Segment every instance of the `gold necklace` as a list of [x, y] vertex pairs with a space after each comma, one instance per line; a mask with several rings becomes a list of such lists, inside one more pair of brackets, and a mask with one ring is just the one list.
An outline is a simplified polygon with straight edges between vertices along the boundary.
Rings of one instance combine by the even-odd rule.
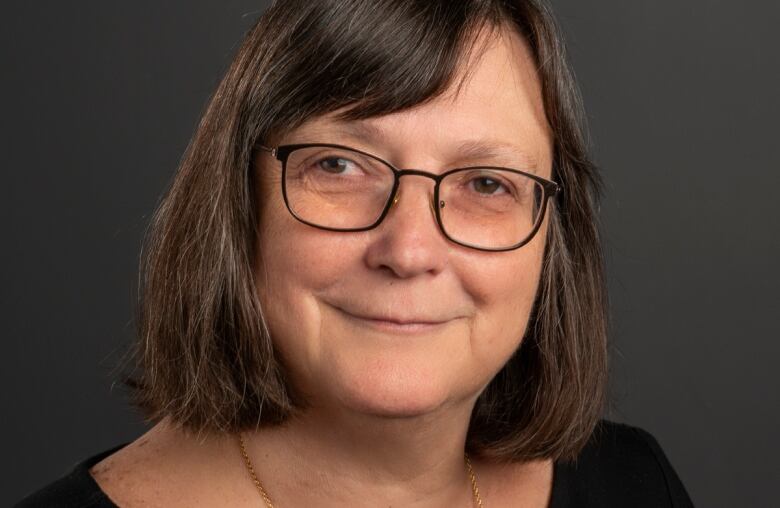
[[[241, 452], [246, 466], [252, 480], [259, 492], [268, 508], [274, 508], [270, 498], [258, 479], [253, 466], [246, 449], [242, 434], [239, 432], [237, 435]], [[464, 454], [466, 468], [469, 475], [472, 489], [473, 501], [477, 508], [483, 508], [482, 502], [477, 484], [476, 476], [473, 470], [468, 454]]]

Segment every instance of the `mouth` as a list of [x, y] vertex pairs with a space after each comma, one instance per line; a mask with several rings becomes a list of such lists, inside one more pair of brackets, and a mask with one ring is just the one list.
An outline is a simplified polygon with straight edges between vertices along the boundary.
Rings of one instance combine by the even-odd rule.
[[337, 307], [338, 310], [351, 321], [363, 326], [367, 326], [374, 329], [382, 331], [398, 333], [418, 333], [435, 330], [445, 325], [451, 321], [450, 319], [442, 320], [435, 320], [424, 318], [404, 318], [392, 316], [374, 316], [354, 314], [343, 309]]

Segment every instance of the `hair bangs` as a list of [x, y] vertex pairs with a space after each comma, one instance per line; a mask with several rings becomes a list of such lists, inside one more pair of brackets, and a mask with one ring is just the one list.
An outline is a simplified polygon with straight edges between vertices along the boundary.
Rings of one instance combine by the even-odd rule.
[[353, 0], [341, 3], [338, 9], [329, 9], [329, 2], [318, 3], [317, 7], [309, 8], [288, 39], [290, 47], [299, 57], [290, 59], [291, 68], [283, 73], [289, 76], [301, 76], [300, 81], [279, 83], [277, 96], [286, 100], [284, 104], [276, 104], [280, 114], [275, 125], [268, 125], [268, 131], [276, 135], [290, 131], [312, 117], [333, 113], [340, 120], [364, 119], [400, 111], [422, 104], [439, 96], [454, 83], [458, 89], [467, 76], [459, 70], [469, 68], [462, 63], [475, 55], [477, 37], [483, 30], [497, 27], [499, 17], [492, 3], [439, 0], [366, 2]]

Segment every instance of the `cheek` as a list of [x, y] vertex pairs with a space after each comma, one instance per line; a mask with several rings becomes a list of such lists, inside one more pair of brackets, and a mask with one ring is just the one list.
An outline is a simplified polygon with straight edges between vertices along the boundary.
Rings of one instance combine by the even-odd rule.
[[535, 240], [522, 248], [500, 257], [493, 257], [487, 262], [474, 265], [480, 267], [469, 280], [471, 283], [468, 289], [475, 299], [477, 310], [472, 333], [475, 355], [481, 361], [492, 366], [492, 370], [499, 370], [519, 346], [526, 329], [538, 287], [542, 264], [544, 243]]
[[301, 363], [305, 365], [315, 361], [319, 354], [315, 342], [307, 339], [319, 335], [322, 318], [317, 296], [327, 288], [337, 283], [358, 260], [358, 253], [341, 237], [330, 232], [318, 230], [300, 223], [290, 216], [285, 208], [273, 207], [269, 205], [261, 222], [255, 270], [255, 283], [259, 300], [274, 344], [285, 358], [309, 359]]
[[288, 212], [283, 202], [279, 199], [266, 205], [263, 217], [260, 221], [256, 273], [262, 277], [267, 277], [270, 286], [276, 290], [286, 291], [295, 290], [314, 292], [327, 287], [336, 282], [359, 262], [360, 254], [359, 246], [346, 235], [318, 229], [299, 222]]
[[348, 251], [332, 233], [313, 228], [299, 222], [290, 215], [282, 199], [278, 178], [265, 183], [258, 195], [260, 205], [255, 273], [256, 284], [261, 303], [267, 314], [273, 307], [286, 306], [293, 312], [306, 302], [307, 296], [332, 283], [350, 261]]

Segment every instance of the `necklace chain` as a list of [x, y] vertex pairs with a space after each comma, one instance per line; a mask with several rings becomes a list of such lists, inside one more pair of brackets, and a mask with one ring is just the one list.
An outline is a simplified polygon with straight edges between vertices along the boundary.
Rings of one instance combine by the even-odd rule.
[[[255, 485], [268, 508], [275, 508], [269, 496], [263, 487], [258, 478], [255, 471], [246, 449], [242, 434], [239, 432], [237, 435], [242, 456], [252, 481]], [[477, 508], [483, 508], [483, 506], [478, 487], [475, 473], [474, 472], [468, 454], [464, 454], [466, 468], [470, 479], [473, 497], [473, 501]]]
[[472, 488], [473, 500], [477, 507], [478, 508], [483, 508], [482, 501], [480, 496], [475, 473], [474, 472], [468, 454], [464, 454], [465, 462], [466, 466], [470, 479]]

